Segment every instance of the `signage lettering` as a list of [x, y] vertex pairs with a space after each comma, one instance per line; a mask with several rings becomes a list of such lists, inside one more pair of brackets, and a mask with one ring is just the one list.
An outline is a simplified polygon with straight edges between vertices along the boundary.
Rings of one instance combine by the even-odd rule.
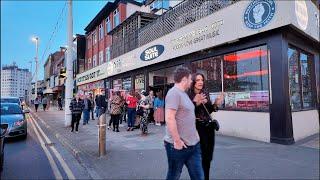
[[145, 61], [149, 61], [154, 59], [160, 56], [164, 51], [164, 46], [160, 45], [157, 45], [153, 46], [149, 48], [142, 52], [141, 56], [140, 57], [141, 60]]

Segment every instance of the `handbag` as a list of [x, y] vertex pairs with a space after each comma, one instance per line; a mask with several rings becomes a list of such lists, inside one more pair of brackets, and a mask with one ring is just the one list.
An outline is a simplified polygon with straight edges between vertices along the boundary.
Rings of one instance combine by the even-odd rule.
[[219, 131], [220, 127], [219, 123], [216, 119], [212, 119], [212, 118], [209, 112], [204, 104], [202, 103], [203, 106], [207, 113], [210, 118], [207, 122], [206, 120], [206, 126], [210, 128], [211, 130], [211, 128], [217, 131]]

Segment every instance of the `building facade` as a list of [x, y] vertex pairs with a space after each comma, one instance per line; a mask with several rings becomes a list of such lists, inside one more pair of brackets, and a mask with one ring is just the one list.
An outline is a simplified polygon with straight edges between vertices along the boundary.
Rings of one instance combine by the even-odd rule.
[[3, 67], [2, 66], [1, 75], [1, 96], [12, 96], [16, 97], [25, 98], [25, 100], [29, 100], [29, 93], [31, 89], [31, 83], [30, 85], [31, 79], [31, 71], [30, 73], [28, 69], [23, 69], [19, 68], [15, 63], [11, 65], [7, 65]]
[[[158, 14], [164, 13], [167, 10], [182, 1], [180, 0], [163, 2], [159, 3], [159, 0], [154, 1], [150, 1], [147, 3], [143, 3], [131, 0], [117, 0], [112, 3], [108, 2], [105, 6], [89, 24], [85, 29], [86, 35], [85, 72], [88, 72], [93, 69], [119, 56], [139, 47], [138, 34], [138, 30], [156, 18]], [[88, 94], [89, 93], [95, 95], [109, 90], [109, 83], [105, 84], [105, 80], [99, 80], [94, 82], [77, 84], [80, 93]], [[95, 72], [96, 76], [102, 76], [102, 71]], [[81, 79], [87, 78], [86, 76]]]
[[173, 85], [173, 70], [178, 66], [188, 66], [194, 72], [200, 72], [205, 75], [208, 91], [212, 100], [223, 91], [225, 95], [224, 102], [219, 112], [214, 114], [214, 118], [218, 119], [221, 127], [219, 133], [226, 135], [282, 144], [291, 144], [300, 139], [319, 132], [319, 96], [320, 92], [319, 69], [319, 5], [314, 1], [277, 1], [273, 0], [251, 1], [196, 1], [186, 0], [164, 13], [161, 17], [139, 30], [138, 36], [139, 42], [139, 47], [77, 76], [77, 84], [79, 85], [104, 79], [109, 88], [122, 89], [130, 85], [130, 89], [137, 91], [141, 89], [167, 92]]

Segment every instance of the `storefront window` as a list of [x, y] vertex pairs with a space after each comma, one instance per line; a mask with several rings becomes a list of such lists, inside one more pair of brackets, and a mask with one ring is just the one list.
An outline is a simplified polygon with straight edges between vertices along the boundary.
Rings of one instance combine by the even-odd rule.
[[168, 90], [174, 86], [174, 72], [177, 67], [181, 66], [183, 65], [178, 65], [180, 66], [176, 66], [162, 69], [155, 71], [150, 72], [149, 75], [149, 83], [150, 89], [154, 91], [155, 92], [164, 92], [164, 94], [165, 96], [168, 91]]
[[288, 51], [289, 73], [289, 83], [290, 91], [291, 99], [290, 97], [292, 111], [293, 110], [297, 110], [306, 109], [314, 107], [315, 104], [312, 97], [313, 96], [312, 85], [312, 61], [311, 56], [295, 48], [289, 48]]
[[[262, 46], [253, 48], [219, 56], [213, 57], [192, 63], [192, 72], [199, 72], [205, 75], [206, 81], [206, 88], [209, 92], [210, 98], [213, 101], [223, 90], [225, 94], [224, 104], [222, 105], [221, 109], [239, 110], [262, 111], [268, 111], [269, 103], [268, 63], [267, 50], [267, 46]], [[221, 70], [223, 65], [223, 73]]]
[[118, 91], [116, 90], [121, 90], [122, 88], [122, 80], [120, 79], [116, 79], [118, 80], [113, 80], [113, 90]]

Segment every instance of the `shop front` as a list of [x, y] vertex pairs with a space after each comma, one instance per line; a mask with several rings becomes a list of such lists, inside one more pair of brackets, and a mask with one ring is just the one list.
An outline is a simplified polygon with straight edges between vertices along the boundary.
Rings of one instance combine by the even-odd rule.
[[[273, 142], [283, 144], [291, 144], [300, 139], [319, 132], [319, 65], [319, 18], [319, 9], [310, 1], [284, 1], [262, 0], [262, 6], [258, 6], [254, 1], [240, 1], [232, 5], [185, 26], [173, 32], [114, 59], [106, 63], [107, 69], [106, 75], [115, 89], [131, 89], [136, 91], [147, 90], [161, 91], [165, 94], [174, 84], [173, 77], [174, 68], [182, 65], [187, 66], [194, 72], [198, 72], [204, 74], [206, 81], [206, 88], [212, 101], [221, 93], [225, 94], [224, 101], [219, 112], [212, 114], [220, 123], [220, 134], [234, 136], [268, 142]], [[252, 13], [254, 7], [265, 8], [260, 19]], [[301, 11], [305, 12], [306, 17], [301, 17]], [[230, 10], [234, 15], [230, 16]]]

